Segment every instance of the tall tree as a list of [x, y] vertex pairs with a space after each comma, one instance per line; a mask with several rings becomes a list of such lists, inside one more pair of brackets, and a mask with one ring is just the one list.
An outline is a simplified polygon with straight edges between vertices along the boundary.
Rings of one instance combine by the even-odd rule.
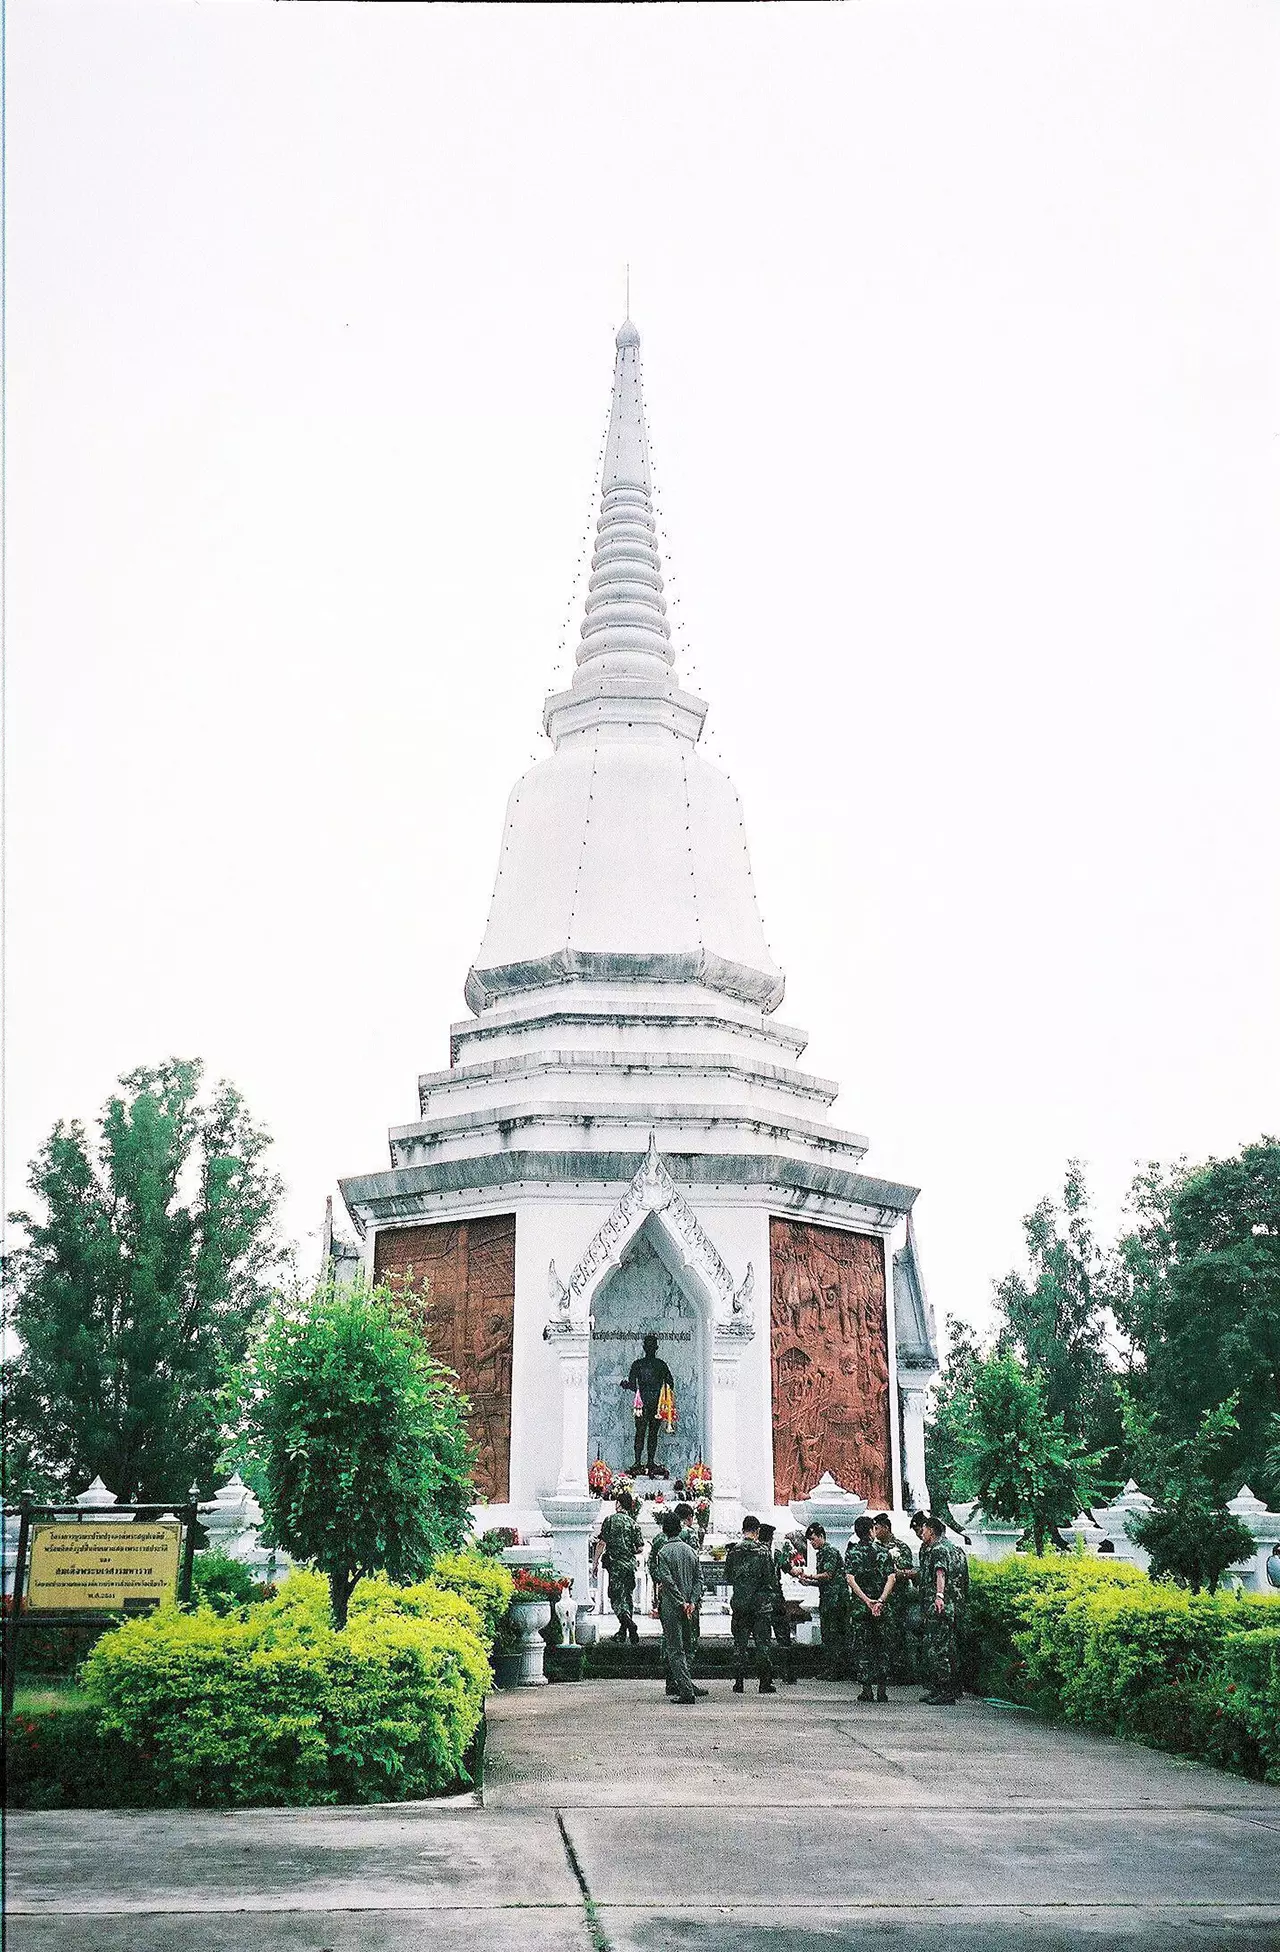
[[1161, 1428], [1159, 1416], [1128, 1396], [1125, 1402], [1125, 1430], [1136, 1472], [1156, 1502], [1156, 1509], [1130, 1521], [1130, 1536], [1150, 1553], [1152, 1577], [1168, 1577], [1198, 1592], [1203, 1586], [1214, 1592], [1225, 1570], [1252, 1557], [1257, 1546], [1251, 1529], [1226, 1509], [1227, 1491], [1222, 1475], [1222, 1452], [1238, 1429], [1236, 1394], [1203, 1414], [1192, 1438], [1174, 1440]]
[[1066, 1430], [1088, 1448], [1109, 1452], [1121, 1441], [1121, 1417], [1114, 1376], [1105, 1348], [1110, 1285], [1105, 1258], [1094, 1236], [1083, 1162], [1071, 1159], [1067, 1165], [1061, 1204], [1046, 1196], [1023, 1221], [1027, 1271], [1013, 1270], [994, 1284], [994, 1299], [1001, 1318], [999, 1347], [1018, 1352], [1042, 1386], [1046, 1414], [1061, 1419]]
[[950, 1504], [970, 1497], [966, 1460], [974, 1375], [983, 1359], [983, 1349], [972, 1327], [960, 1318], [949, 1314], [946, 1321], [947, 1353], [934, 1395], [932, 1416], [925, 1431], [925, 1458], [927, 1483], [933, 1510], [944, 1513]]
[[9, 1429], [21, 1462], [51, 1487], [74, 1492], [98, 1474], [118, 1496], [167, 1501], [183, 1496], [193, 1481], [210, 1490], [221, 1446], [219, 1398], [286, 1258], [275, 1231], [281, 1184], [266, 1165], [269, 1137], [252, 1120], [238, 1092], [224, 1081], [202, 1096], [202, 1064], [175, 1059], [123, 1076], [92, 1140], [80, 1121], [59, 1122], [31, 1165], [28, 1183], [44, 1212], [11, 1215], [27, 1239], [10, 1257], [4, 1318], [16, 1341], [10, 1376]]
[[1280, 1497], [1280, 1464], [1272, 1421], [1280, 1398], [1280, 1140], [1264, 1137], [1230, 1158], [1191, 1168], [1184, 1160], [1170, 1170], [1151, 1164], [1135, 1180], [1129, 1203], [1136, 1223], [1117, 1244], [1114, 1309], [1139, 1354], [1133, 1392], [1173, 1439], [1190, 1442], [1229, 1384], [1236, 1396], [1235, 1428], [1221, 1432], [1216, 1467], [1232, 1491], [1245, 1481], [1273, 1502]]
[[432, 1357], [417, 1327], [391, 1289], [337, 1288], [329, 1282], [299, 1306], [272, 1314], [242, 1375], [241, 1388], [246, 1426], [266, 1469], [265, 1516], [275, 1538], [297, 1557], [313, 1560], [329, 1580], [334, 1624], [344, 1627], [351, 1593], [360, 1578], [379, 1569], [408, 1582], [427, 1572], [434, 1556], [459, 1544], [468, 1528], [472, 1454], [465, 1432], [466, 1401], [456, 1389], [456, 1378]]
[[1064, 1426], [1062, 1417], [1049, 1415], [1042, 1383], [1012, 1353], [997, 1353], [976, 1364], [970, 1376], [961, 1470], [967, 1494], [977, 1499], [986, 1515], [1024, 1524], [1032, 1533], [1039, 1553], [1053, 1528], [1070, 1520], [1092, 1497], [1098, 1462]]

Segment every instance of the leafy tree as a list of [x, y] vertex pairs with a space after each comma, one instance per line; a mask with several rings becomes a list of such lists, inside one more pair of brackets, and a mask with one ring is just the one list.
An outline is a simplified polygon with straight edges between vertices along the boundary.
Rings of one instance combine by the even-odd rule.
[[274, 1230], [281, 1186], [265, 1163], [269, 1138], [251, 1119], [237, 1091], [224, 1081], [202, 1098], [200, 1062], [173, 1060], [123, 1076], [92, 1140], [79, 1121], [59, 1122], [29, 1168], [29, 1187], [43, 1206], [43, 1216], [12, 1215], [27, 1237], [9, 1260], [4, 1320], [17, 1348], [11, 1367], [7, 1436], [15, 1465], [62, 1492], [75, 1491], [99, 1474], [121, 1498], [176, 1500], [194, 1481], [209, 1489], [221, 1446], [218, 1398], [231, 1368], [241, 1359], [285, 1257]]
[[1135, 1180], [1129, 1202], [1136, 1223], [1117, 1245], [1114, 1307], [1140, 1358], [1132, 1389], [1171, 1439], [1193, 1440], [1205, 1414], [1221, 1401], [1224, 1377], [1234, 1387], [1236, 1406], [1233, 1429], [1221, 1433], [1214, 1467], [1232, 1491], [1247, 1481], [1274, 1503], [1280, 1492], [1280, 1463], [1272, 1421], [1280, 1395], [1280, 1140], [1264, 1137], [1234, 1157], [1191, 1168], [1184, 1160], [1170, 1170], [1150, 1164]]
[[1105, 1338], [1110, 1285], [1105, 1258], [1094, 1236], [1083, 1163], [1072, 1159], [1067, 1165], [1061, 1205], [1046, 1196], [1022, 1222], [1028, 1262], [1027, 1272], [1012, 1271], [994, 1284], [994, 1300], [1003, 1319], [998, 1345], [1019, 1352], [1030, 1370], [1042, 1383], [1047, 1415], [1062, 1418], [1065, 1429], [1087, 1447], [1111, 1450], [1120, 1442], [1121, 1422], [1115, 1377], [1106, 1357]]
[[984, 1356], [973, 1328], [955, 1315], [947, 1315], [947, 1356], [934, 1394], [933, 1413], [925, 1432], [926, 1474], [930, 1498], [935, 1510], [941, 1510], [969, 1495], [965, 1461], [974, 1375]]
[[1226, 1509], [1226, 1493], [1221, 1473], [1221, 1458], [1238, 1426], [1235, 1410], [1238, 1396], [1234, 1395], [1203, 1414], [1193, 1438], [1173, 1441], [1160, 1428], [1155, 1414], [1129, 1397], [1125, 1404], [1125, 1428], [1139, 1481], [1156, 1502], [1156, 1510], [1129, 1521], [1129, 1535], [1151, 1555], [1151, 1573], [1154, 1578], [1167, 1577], [1198, 1592], [1203, 1586], [1214, 1591], [1227, 1568], [1253, 1556], [1256, 1541], [1249, 1527]]
[[465, 1402], [450, 1372], [434, 1359], [399, 1298], [389, 1288], [335, 1287], [330, 1281], [299, 1306], [279, 1309], [269, 1318], [241, 1377], [239, 1402], [266, 1472], [265, 1514], [274, 1536], [294, 1556], [314, 1562], [328, 1578], [335, 1624], [344, 1627], [351, 1593], [360, 1578], [381, 1570], [399, 1582], [412, 1582], [427, 1573], [435, 1555], [460, 1545], [469, 1524], [472, 1453], [464, 1430]]
[[1039, 1554], [1050, 1531], [1089, 1503], [1098, 1463], [1065, 1428], [1062, 1417], [1049, 1415], [1042, 1383], [1011, 1352], [990, 1355], [972, 1367], [962, 1442], [961, 1473], [969, 1493], [989, 1516], [1022, 1523], [1031, 1530]]

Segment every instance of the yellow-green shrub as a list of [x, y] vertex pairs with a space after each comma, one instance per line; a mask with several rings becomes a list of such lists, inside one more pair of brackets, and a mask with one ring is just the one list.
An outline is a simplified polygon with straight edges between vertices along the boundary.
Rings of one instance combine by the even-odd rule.
[[1280, 1767], [1280, 1662], [1265, 1650], [1280, 1637], [1280, 1599], [1194, 1594], [1165, 1581], [1154, 1582], [1136, 1567], [1072, 1555], [1018, 1556], [996, 1564], [972, 1564], [970, 1615], [962, 1634], [966, 1677], [978, 1690], [1026, 1703], [1044, 1712], [1255, 1774]]
[[460, 1594], [480, 1608], [485, 1625], [485, 1638], [490, 1646], [514, 1594], [514, 1579], [505, 1566], [474, 1551], [465, 1551], [437, 1556], [432, 1565], [430, 1583]]
[[352, 1608], [348, 1626], [338, 1633], [330, 1622], [328, 1582], [313, 1573], [294, 1573], [273, 1599], [226, 1618], [168, 1607], [115, 1629], [100, 1640], [81, 1673], [104, 1740], [118, 1742], [131, 1774], [147, 1784], [139, 1800], [184, 1804], [307, 1803], [420, 1797], [448, 1787], [463, 1776], [465, 1755], [477, 1731], [490, 1672], [477, 1609], [453, 1593], [430, 1585], [401, 1589], [373, 1580], [366, 1605]]
[[1275, 1625], [1267, 1624], [1245, 1632], [1229, 1634], [1222, 1649], [1223, 1684], [1221, 1706], [1224, 1714], [1238, 1718], [1257, 1744], [1268, 1781], [1280, 1782], [1280, 1618]]
[[410, 1586], [396, 1586], [383, 1577], [361, 1580], [350, 1601], [349, 1617], [392, 1613], [414, 1618], [453, 1622], [473, 1636], [483, 1653], [487, 1654], [490, 1643], [481, 1609], [473, 1600], [430, 1579]]

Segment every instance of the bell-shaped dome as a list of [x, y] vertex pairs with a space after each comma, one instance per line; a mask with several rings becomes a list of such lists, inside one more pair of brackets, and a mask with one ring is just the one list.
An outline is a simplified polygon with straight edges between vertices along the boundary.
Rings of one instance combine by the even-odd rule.
[[477, 1014], [500, 997], [567, 981], [696, 983], [770, 1011], [782, 1000], [784, 979], [768, 951], [755, 897], [741, 805], [731, 781], [696, 752], [707, 706], [679, 688], [665, 610], [639, 364], [639, 334], [629, 319], [618, 333], [611, 417], [592, 570], [573, 685], [548, 699], [543, 722], [556, 750], [521, 779], [509, 800], [498, 873], [485, 937], [466, 984], [467, 1002]]

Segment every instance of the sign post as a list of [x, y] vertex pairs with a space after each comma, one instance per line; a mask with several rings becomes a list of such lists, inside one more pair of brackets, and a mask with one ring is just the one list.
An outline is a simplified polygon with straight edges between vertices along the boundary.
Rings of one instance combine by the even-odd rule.
[[162, 1504], [111, 1506], [110, 1516], [88, 1513], [77, 1505], [37, 1505], [30, 1492], [20, 1494], [20, 1519], [11, 1608], [4, 1637], [3, 1713], [11, 1712], [17, 1676], [19, 1631], [27, 1624], [112, 1624], [175, 1596], [183, 1605], [190, 1601], [198, 1507], [192, 1500], [176, 1507]]

